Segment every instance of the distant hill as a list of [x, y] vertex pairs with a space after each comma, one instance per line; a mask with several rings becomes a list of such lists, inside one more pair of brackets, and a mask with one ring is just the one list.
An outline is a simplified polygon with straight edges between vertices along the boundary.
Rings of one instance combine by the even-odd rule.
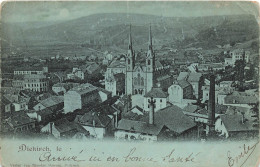
[[160, 47], [164, 45], [172, 47], [180, 47], [180, 40], [186, 45], [192, 42], [198, 41], [213, 45], [220, 42], [224, 43], [228, 42], [237, 41], [250, 40], [253, 38], [258, 37], [258, 26], [254, 16], [249, 15], [219, 16], [195, 17], [163, 17], [151, 15], [133, 14], [124, 14], [126, 13], [116, 14], [96, 14], [76, 19], [63, 22], [49, 22], [45, 24], [41, 22], [19, 23], [1, 23], [1, 31], [2, 47], [9, 47], [10, 44], [21, 47], [42, 46], [51, 46], [65, 44], [77, 44], [82, 45], [91, 43], [95, 45], [111, 46], [126, 50], [129, 30], [129, 24], [132, 23], [132, 34], [135, 46], [139, 49], [147, 48], [148, 32], [149, 24], [152, 23], [152, 31], [154, 38], [154, 44]]

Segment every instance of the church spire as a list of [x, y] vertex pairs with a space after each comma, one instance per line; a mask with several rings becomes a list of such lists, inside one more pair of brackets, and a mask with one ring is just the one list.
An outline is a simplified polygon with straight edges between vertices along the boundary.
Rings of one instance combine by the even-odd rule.
[[149, 50], [152, 50], [152, 35], [151, 28], [151, 24], [150, 22], [149, 33]]
[[128, 49], [131, 50], [132, 50], [132, 42], [131, 29], [131, 25], [130, 23], [129, 30], [129, 42], [128, 47], [129, 45]]

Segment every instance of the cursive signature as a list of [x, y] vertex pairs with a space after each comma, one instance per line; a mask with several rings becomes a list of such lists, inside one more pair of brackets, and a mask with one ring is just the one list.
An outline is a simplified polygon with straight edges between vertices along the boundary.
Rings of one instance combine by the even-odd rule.
[[239, 166], [242, 167], [254, 151], [256, 147], [259, 142], [258, 140], [258, 142], [251, 146], [249, 146], [245, 144], [243, 144], [243, 151], [242, 151], [238, 154], [235, 156], [231, 156], [231, 151], [228, 151], [227, 153], [228, 163], [229, 167], [231, 167], [235, 165], [233, 164], [238, 164], [240, 160], [241, 162], [242, 160], [242, 164]]
[[72, 161], [77, 162], [84, 161], [86, 160], [81, 160], [77, 158], [79, 157], [75, 156], [54, 156], [49, 152], [44, 152], [46, 153], [42, 153], [39, 158], [39, 161], [43, 162], [44, 161], [50, 162], [51, 161], [61, 161], [65, 162], [65, 161], [67, 162]]

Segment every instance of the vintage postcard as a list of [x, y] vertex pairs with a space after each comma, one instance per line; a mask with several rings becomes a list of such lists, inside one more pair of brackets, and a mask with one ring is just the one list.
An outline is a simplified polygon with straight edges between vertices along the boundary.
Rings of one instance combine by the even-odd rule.
[[1, 3], [0, 40], [1, 51], [0, 76], [0, 167], [106, 167], [110, 166], [123, 167], [260, 167], [259, 117], [259, 3], [251, 1], [48, 1], [6, 1]]

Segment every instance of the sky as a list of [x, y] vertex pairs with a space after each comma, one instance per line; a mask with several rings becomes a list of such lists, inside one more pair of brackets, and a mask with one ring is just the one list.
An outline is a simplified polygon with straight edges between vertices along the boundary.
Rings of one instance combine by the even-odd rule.
[[151, 1], [153, 2], [145, 1], [140, 2], [134, 1], [129, 2], [125, 1], [79, 1], [57, 1], [21, 2], [9, 2], [2, 3], [1, 16], [1, 20], [8, 22], [16, 22], [39, 21], [64, 21], [73, 19], [98, 13], [133, 13], [150, 14], [162, 16], [175, 17], [205, 16], [220, 15], [247, 14], [253, 14], [258, 18], [259, 15], [258, 4], [253, 2], [247, 1], [242, 2], [228, 1], [225, 2], [221, 1], [209, 2], [205, 1], [197, 2], [191, 2], [184, 1], [180, 2], [162, 1]]

